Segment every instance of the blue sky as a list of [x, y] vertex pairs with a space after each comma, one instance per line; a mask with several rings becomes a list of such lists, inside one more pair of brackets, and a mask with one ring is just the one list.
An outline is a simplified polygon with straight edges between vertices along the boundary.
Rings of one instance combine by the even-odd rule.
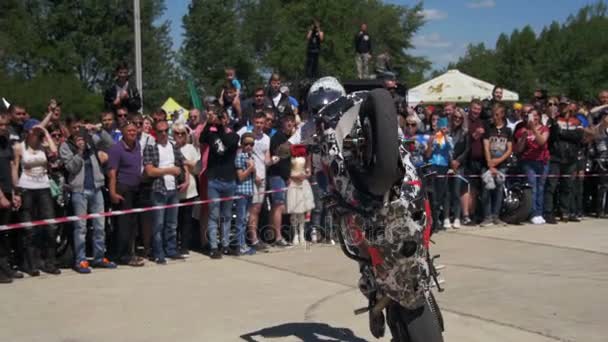
[[[529, 24], [538, 33], [546, 26], [555, 20], [562, 22], [571, 14], [576, 13], [583, 5], [595, 3], [591, 0], [425, 0], [424, 5], [424, 13], [428, 21], [421, 29], [414, 38], [415, 47], [411, 53], [415, 55], [426, 56], [433, 64], [433, 68], [443, 68], [451, 61], [455, 61], [465, 52], [466, 46], [470, 43], [484, 42], [488, 47], [494, 47], [497, 37], [504, 32], [510, 33], [516, 28], [521, 28]], [[178, 49], [181, 44], [183, 30], [181, 26], [182, 18], [186, 13], [190, 0], [168, 0], [164, 18], [171, 21], [171, 32], [174, 49]], [[392, 0], [391, 3], [411, 5], [418, 1]]]

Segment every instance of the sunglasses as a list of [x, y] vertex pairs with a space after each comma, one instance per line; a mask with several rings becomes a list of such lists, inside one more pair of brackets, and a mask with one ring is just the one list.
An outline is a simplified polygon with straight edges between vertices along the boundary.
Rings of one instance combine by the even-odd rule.
[[548, 106], [558, 106], [558, 104], [556, 103], [550, 102], [549, 101]]
[[406, 126], [409, 127], [417, 127], [417, 124], [415, 123], [407, 123]]
[[143, 122], [139, 121], [135, 121], [137, 122], [133, 122], [134, 125], [139, 126], [143, 126]]
[[249, 146], [254, 146], [254, 143], [244, 143], [243, 145], [244, 147]]
[[186, 134], [186, 132], [175, 132], [175, 130], [173, 134], [177, 136], [185, 136]]

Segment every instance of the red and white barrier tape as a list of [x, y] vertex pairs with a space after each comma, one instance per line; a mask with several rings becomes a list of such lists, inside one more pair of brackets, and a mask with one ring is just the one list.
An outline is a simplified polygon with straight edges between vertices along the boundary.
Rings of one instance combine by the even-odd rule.
[[[239, 195], [235, 196], [206, 200], [202, 200], [175, 204], [137, 208], [96, 213], [73, 216], [69, 216], [26, 222], [16, 223], [4, 225], [0, 225], [0, 231], [4, 231], [16, 229], [34, 227], [43, 225], [56, 224], [103, 217], [110, 217], [145, 212], [177, 207], [188, 206], [233, 200], [252, 196]], [[585, 177], [596, 177], [607, 176], [600, 174], [587, 174], [583, 176], [573, 175], [536, 175], [536, 177], [558, 178]], [[480, 178], [480, 175], [469, 175], [447, 174], [445, 175], [434, 175], [434, 177], [441, 178], [463, 177], [468, 178]], [[263, 191], [264, 194], [287, 191], [287, 187], [282, 189]], [[518, 174], [514, 175], [505, 175], [512, 178], [517, 177], [523, 178], [528, 176], [524, 174]]]
[[[535, 174], [534, 177], [537, 178], [576, 178], [599, 177], [608, 177], [608, 175], [602, 174], [595, 174], [573, 175], [556, 175], [552, 174], [544, 175]], [[471, 175], [447, 174], [441, 175], [437, 174], [433, 177], [442, 178], [453, 178], [457, 177], [474, 178], [481, 178], [482, 176], [477, 174]], [[525, 178], [529, 176], [526, 174], [506, 174], [504, 178]]]
[[[253, 197], [248, 195], [239, 195], [235, 196], [204, 200], [181, 203], [148, 207], [111, 211], [99, 213], [86, 214], [74, 216], [69, 216], [26, 222], [16, 223], [4, 225], [0, 225], [0, 232], [9, 230], [34, 227], [44, 225], [57, 224], [76, 221], [104, 217], [108, 217], [153, 211], [163, 209], [204, 204], [227, 201], [241, 199], [239, 198]], [[265, 191], [262, 193], [267, 194], [287, 191], [286, 187], [285, 188]]]

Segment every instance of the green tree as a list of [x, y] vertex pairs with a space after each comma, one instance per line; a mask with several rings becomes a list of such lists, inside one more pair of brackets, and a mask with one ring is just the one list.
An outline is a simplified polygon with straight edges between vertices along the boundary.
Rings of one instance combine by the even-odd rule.
[[250, 51], [250, 46], [243, 41], [240, 14], [241, 3], [236, 0], [193, 0], [188, 9], [188, 13], [183, 17], [183, 23], [185, 34], [181, 52], [181, 62], [187, 74], [196, 81], [197, 86], [201, 87], [208, 94], [216, 94], [218, 88], [224, 79], [224, 68], [233, 66], [238, 72], [237, 77], [246, 82], [255, 77], [255, 68]]
[[535, 87], [543, 87], [552, 94], [559, 95], [563, 94], [576, 99], [593, 99], [599, 90], [608, 88], [608, 57], [605, 53], [608, 48], [608, 35], [598, 33], [608, 31], [608, 8], [603, 0], [594, 4], [583, 7], [576, 14], [572, 15], [562, 24], [555, 22], [544, 28], [537, 37], [529, 25], [520, 30], [514, 30], [510, 36], [504, 33], [499, 36], [494, 50], [488, 50], [479, 46], [470, 46], [465, 56], [449, 66], [517, 91], [523, 99], [529, 99]]
[[[120, 61], [134, 61], [133, 13], [132, 2], [119, 0], [98, 1], [94, 0], [7, 0], [0, 3], [0, 40], [4, 49], [0, 53], [0, 61], [9, 75], [21, 76], [28, 80], [35, 81], [46, 75], [74, 75], [90, 93], [100, 94], [111, 82], [115, 65]], [[144, 102], [147, 110], [159, 105], [170, 95], [185, 99], [187, 89], [179, 78], [170, 47], [169, 26], [167, 22], [156, 23], [165, 10], [164, 0], [144, 0], [141, 4], [143, 66], [143, 83]]]
[[354, 57], [354, 36], [361, 23], [366, 22], [373, 41], [375, 54], [388, 50], [394, 60], [394, 64], [401, 68], [402, 78], [407, 81], [416, 80], [422, 77], [423, 72], [429, 69], [430, 64], [425, 58], [417, 58], [407, 54], [406, 50], [412, 48], [411, 41], [413, 35], [423, 24], [423, 19], [420, 13], [423, 5], [407, 6], [388, 4], [379, 0], [311, 1], [260, 0], [248, 2], [245, 7], [244, 35], [253, 46], [255, 55], [260, 64], [279, 72], [289, 79], [297, 79], [303, 77], [306, 54], [306, 44], [305, 37], [313, 19], [318, 19], [325, 34], [325, 39], [320, 57], [320, 74], [337, 76], [346, 79], [355, 77], [356, 73]]

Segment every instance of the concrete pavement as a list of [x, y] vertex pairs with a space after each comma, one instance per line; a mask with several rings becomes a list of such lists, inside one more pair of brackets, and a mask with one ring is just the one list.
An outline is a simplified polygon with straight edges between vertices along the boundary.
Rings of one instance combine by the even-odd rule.
[[[344, 257], [337, 246], [317, 245], [309, 249], [297, 248], [252, 256], [214, 261], [197, 254], [185, 262], [172, 262], [164, 267], [150, 263], [141, 269], [122, 267], [116, 270], [95, 270], [91, 275], [79, 275], [67, 269], [62, 275], [24, 279], [0, 288], [0, 335], [2, 341], [323, 341], [362, 341], [373, 340], [367, 328], [367, 316], [353, 316], [352, 310], [366, 304], [355, 286], [358, 277], [356, 264]], [[445, 341], [606, 341], [608, 334], [605, 318], [608, 314], [608, 229], [606, 220], [586, 220], [582, 223], [553, 226], [524, 226], [453, 231], [435, 236], [434, 252], [442, 255], [440, 262], [448, 267], [441, 274], [446, 280], [445, 291], [437, 296], [446, 321]]]

